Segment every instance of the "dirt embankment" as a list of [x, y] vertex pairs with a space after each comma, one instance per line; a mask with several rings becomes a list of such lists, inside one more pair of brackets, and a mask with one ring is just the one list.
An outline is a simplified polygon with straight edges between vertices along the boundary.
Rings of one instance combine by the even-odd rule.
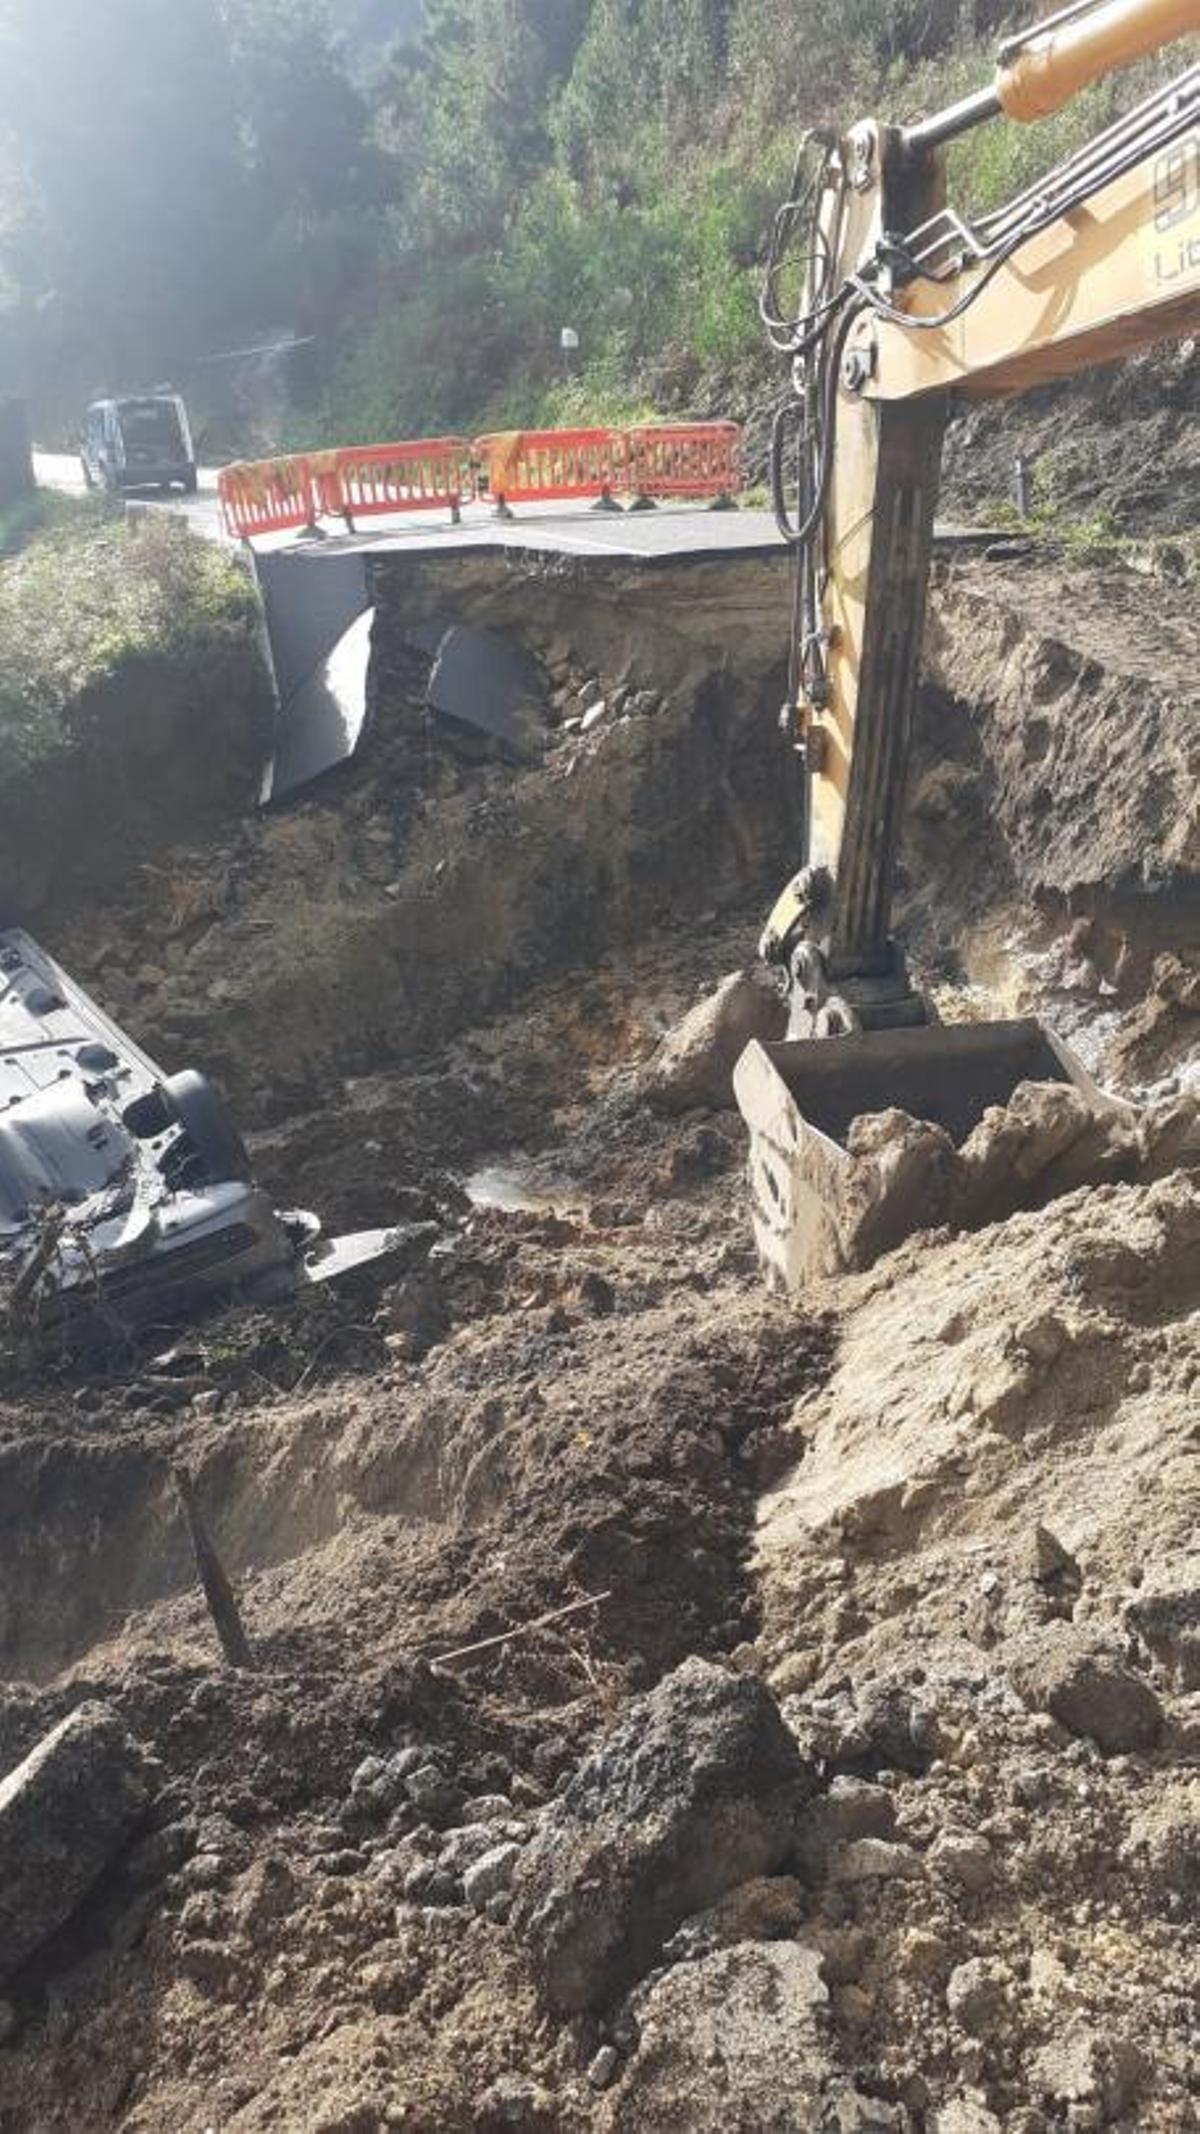
[[[223, 1313], [88, 1378], [54, 1376], [0, 1393], [0, 1773], [85, 1699], [106, 1701], [158, 1760], [148, 1821], [51, 1939], [0, 1981], [0, 2127], [358, 2134], [778, 2129], [780, 2134], [1048, 2134], [1092, 2127], [1184, 2134], [1195, 2118], [1186, 1976], [1200, 1890], [1191, 1789], [1197, 1742], [1194, 1432], [1200, 1270], [1195, 1183], [1184, 1175], [1081, 1192], [968, 1237], [913, 1238], [870, 1273], [787, 1307], [765, 1296], [750, 1246], [739, 1121], [703, 1108], [666, 1121], [645, 1105], [640, 1071], [669, 1022], [744, 956], [793, 830], [770, 739], [780, 682], [778, 610], [760, 580], [674, 606], [661, 585], [546, 581], [537, 643], [552, 684], [543, 753], [522, 772], [467, 759], [427, 731], [406, 617], [441, 595], [409, 580], [380, 622], [377, 729], [367, 757], [324, 795], [170, 859], [171, 929], [146, 882], [95, 908], [64, 900], [50, 943], [176, 1062], [219, 1063], [258, 1121], [259, 1167], [283, 1199], [311, 1200], [335, 1222], [408, 1220], [413, 1249], [358, 1285], [278, 1315]], [[1148, 1077], [1196, 1048], [1184, 991], [1168, 1030], [1150, 1027], [1133, 960], [1118, 980], [1062, 924], [1111, 907], [1163, 957], [1194, 855], [1162, 793], [1187, 800], [1185, 726], [1123, 653], [1124, 630], [1055, 666], [1044, 622], [1062, 581], [969, 573], [944, 588], [905, 863], [918, 955], [970, 1012], [985, 961], [1040, 998], [1028, 941], [999, 952], [1034, 902], [1112, 1046], [1136, 1027]], [[182, 1458], [238, 1591], [257, 1668], [221, 1668], [168, 1473]], [[775, 1740], [771, 1797], [712, 1733], [732, 1670]], [[546, 1952], [612, 1935], [624, 1915], [637, 1929], [605, 1984], [567, 1991]], [[530, 589], [498, 575], [456, 589], [494, 627], [517, 614]], [[1082, 826], [1029, 833], [1022, 801], [1047, 782]], [[1104, 749], [1138, 717], [1142, 747], [1114, 781]], [[1144, 834], [1164, 864], [1132, 891], [1127, 860]]]
[[927, 680], [966, 708], [987, 769], [986, 812], [1010, 856], [1015, 889], [1045, 910], [1072, 916], [1099, 910], [1118, 920], [1128, 910], [1167, 941], [1175, 929], [1197, 930], [1200, 871], [1200, 729], [1197, 724], [1196, 660], [1200, 642], [1190, 596], [1179, 588], [1154, 587], [1124, 569], [1097, 574], [1032, 560], [1026, 563], [967, 565], [945, 573], [935, 591], [925, 650]]
[[[366, 758], [285, 812], [240, 822], [206, 846], [172, 846], [100, 910], [65, 894], [51, 917], [57, 947], [171, 1061], [204, 1053], [249, 1119], [326, 1103], [332, 1077], [406, 1060], [514, 1000], [525, 985], [567, 967], [580, 968], [676, 914], [694, 912], [697, 926], [788, 870], [795, 849], [797, 793], [775, 719], [783, 688], [782, 568], [536, 574], [497, 564], [438, 573], [398, 565], [379, 572], [373, 667], [374, 739]], [[407, 636], [431, 612], [518, 631], [547, 676], [547, 713], [539, 760], [520, 772], [474, 759], [426, 725], [428, 662]], [[604, 712], [581, 732], [580, 719], [599, 702]]]
[[255, 801], [272, 718], [252, 587], [238, 565], [188, 533], [181, 522], [163, 514], [131, 523], [87, 517], [35, 538], [25, 554], [8, 563], [0, 615], [0, 727], [7, 738], [0, 762], [0, 921], [58, 928], [63, 910], [100, 899], [109, 912], [146, 869], [153, 879], [173, 845], [192, 835], [210, 839]]
[[1200, 748], [1195, 677], [1197, 634], [1187, 590], [1149, 583], [1131, 568], [1096, 570], [1032, 557], [1023, 562], [959, 564], [942, 571], [933, 593], [926, 644], [926, 673], [902, 859], [900, 926], [948, 1013], [1043, 1010], [1085, 1052], [1089, 1065], [1126, 1086], [1185, 1068], [1195, 1042], [1195, 997], [1200, 968]]
[[1194, 542], [1200, 465], [1200, 346], [1193, 337], [1075, 379], [1049, 384], [1012, 399], [982, 402], [964, 412], [949, 430], [943, 473], [943, 505], [949, 515], [970, 522], [1013, 500], [1013, 460], [1019, 452], [1030, 462], [1035, 500], [1068, 521], [1104, 521], [1122, 535], [1152, 537], [1169, 549], [1182, 538]]

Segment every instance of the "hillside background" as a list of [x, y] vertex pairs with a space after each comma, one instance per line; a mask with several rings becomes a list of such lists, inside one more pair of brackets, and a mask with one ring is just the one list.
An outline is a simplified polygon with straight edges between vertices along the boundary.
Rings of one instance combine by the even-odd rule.
[[[504, 424], [677, 412], [751, 414], [778, 392], [755, 309], [766, 236], [802, 127], [876, 112], [901, 121], [985, 81], [1000, 28], [1029, 14], [997, 0], [464, 0], [109, 0], [0, 0], [0, 389], [27, 392], [42, 439], [66, 441], [91, 395], [171, 378], [189, 394], [207, 457], [293, 445], [378, 439]], [[952, 184], [959, 205], [992, 206], [1147, 87], [1155, 68], [1087, 92], [1064, 116], [1032, 129], [986, 127], [955, 151]], [[558, 336], [567, 324], [581, 336], [579, 374], [563, 379]], [[1190, 402], [1195, 364], [1173, 388]]]

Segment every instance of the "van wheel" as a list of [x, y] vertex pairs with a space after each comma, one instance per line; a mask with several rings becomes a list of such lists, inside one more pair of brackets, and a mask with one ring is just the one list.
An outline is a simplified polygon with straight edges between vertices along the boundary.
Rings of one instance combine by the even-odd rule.
[[247, 1182], [251, 1179], [251, 1164], [244, 1143], [222, 1098], [204, 1076], [193, 1070], [186, 1070], [166, 1079], [163, 1085], [164, 1098], [173, 1117], [182, 1125], [210, 1183], [234, 1181]]

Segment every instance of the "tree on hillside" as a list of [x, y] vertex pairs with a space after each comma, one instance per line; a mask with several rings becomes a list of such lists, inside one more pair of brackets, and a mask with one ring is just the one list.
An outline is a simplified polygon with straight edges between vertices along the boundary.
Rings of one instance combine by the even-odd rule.
[[379, 93], [379, 133], [404, 174], [411, 211], [407, 223], [412, 235], [457, 244], [498, 235], [522, 191], [549, 157], [548, 109], [551, 98], [570, 71], [588, 19], [590, 0], [427, 0], [421, 33], [398, 48]]
[[734, 0], [594, 0], [587, 33], [557, 115], [556, 130], [561, 150], [572, 173], [583, 179], [618, 174], [636, 193], [665, 156], [694, 149], [705, 139], [708, 119], [723, 80]]
[[[20, 284], [22, 305], [44, 355], [67, 359], [89, 340], [123, 382], [137, 381], [174, 351], [193, 346], [218, 291], [227, 291], [239, 185], [236, 120], [224, 39], [212, 0], [164, 9], [158, 0], [56, 0], [4, 0], [0, 21], [4, 60], [0, 76], [0, 135], [23, 182], [25, 212], [0, 228], [0, 259], [8, 276]], [[36, 262], [30, 256], [30, 224], [38, 230]]]
[[342, 316], [371, 306], [389, 193], [396, 177], [371, 137], [370, 114], [362, 92], [347, 75], [327, 0], [218, 0], [233, 74], [249, 221], [244, 236], [255, 258], [258, 320], [323, 334], [335, 328]]
[[345, 58], [346, 69], [351, 78], [361, 86], [369, 83], [379, 70], [391, 48], [403, 39], [413, 36], [420, 30], [424, 0], [328, 0], [329, 21]]
[[52, 0], [0, 0], [0, 172], [7, 180], [0, 220], [0, 320], [7, 322], [11, 366], [77, 397], [106, 384], [119, 389], [183, 371], [234, 335], [268, 325], [326, 326], [371, 283], [388, 178], [361, 94], [347, 78], [323, 0]]
[[380, 197], [381, 169], [368, 138], [367, 111], [360, 95], [343, 70], [326, 0], [219, 0], [235, 87], [236, 109], [250, 173], [255, 182], [258, 207], [268, 220], [322, 214], [336, 209], [374, 204]]

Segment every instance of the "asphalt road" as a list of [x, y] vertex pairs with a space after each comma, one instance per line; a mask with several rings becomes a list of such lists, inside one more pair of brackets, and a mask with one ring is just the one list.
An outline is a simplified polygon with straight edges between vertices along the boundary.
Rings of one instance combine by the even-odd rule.
[[[223, 540], [217, 493], [217, 470], [201, 468], [199, 472], [199, 488], [196, 496], [185, 496], [177, 489], [165, 495], [154, 489], [126, 491], [128, 502], [183, 515], [197, 532], [213, 540]], [[86, 489], [79, 460], [75, 455], [34, 452], [35, 477], [39, 485], [73, 495], [83, 495]]]
[[[502, 522], [486, 504], [466, 505], [456, 526], [443, 509], [367, 520], [351, 535], [335, 522], [325, 522], [319, 541], [294, 532], [260, 538], [253, 544], [260, 553], [284, 550], [313, 556], [351, 553], [433, 555], [469, 551], [515, 551], [578, 559], [602, 557], [647, 564], [786, 554], [771, 512], [756, 507], [724, 512], [673, 503], [647, 513], [594, 511], [589, 505], [559, 502], [522, 505]], [[217, 469], [201, 468], [199, 493], [189, 498], [176, 490], [165, 496], [153, 489], [126, 492], [129, 503], [182, 515], [202, 537], [224, 542], [217, 492]], [[37, 482], [70, 494], [84, 494], [85, 488], [79, 461], [74, 455], [34, 452]], [[995, 531], [937, 525], [934, 545], [944, 550], [964, 546], [985, 546], [999, 537]]]
[[[771, 514], [757, 510], [723, 513], [672, 505], [648, 514], [593, 513], [587, 505], [555, 504], [523, 505], [511, 521], [498, 522], [487, 505], [465, 506], [460, 526], [451, 526], [444, 511], [368, 520], [353, 537], [331, 523], [319, 544], [292, 533], [255, 541], [260, 550], [304, 548], [310, 553], [351, 551], [437, 554], [471, 549], [531, 551], [575, 557], [605, 555], [636, 561], [713, 557], [749, 551], [761, 553], [782, 547]], [[184, 515], [197, 532], [214, 540], [224, 540], [217, 495], [217, 470], [201, 468], [199, 493], [193, 498], [174, 491], [165, 496], [154, 489], [126, 492], [129, 502]], [[38, 484], [77, 496], [86, 493], [80, 463], [74, 455], [36, 452], [33, 457]]]

